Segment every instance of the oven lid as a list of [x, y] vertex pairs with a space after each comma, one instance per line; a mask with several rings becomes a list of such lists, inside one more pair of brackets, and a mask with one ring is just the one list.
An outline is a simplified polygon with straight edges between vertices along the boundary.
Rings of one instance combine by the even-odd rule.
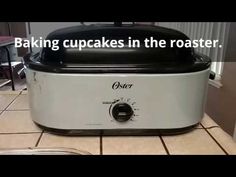
[[[47, 36], [46, 40], [48, 39], [51, 41], [58, 40], [59, 50], [54, 51], [50, 48], [45, 47], [39, 54], [33, 55], [26, 57], [26, 64], [29, 68], [41, 71], [49, 72], [68, 73], [115, 73], [119, 72], [124, 73], [177, 73], [194, 72], [204, 70], [210, 67], [210, 60], [208, 57], [195, 53], [193, 49], [184, 47], [180, 48], [176, 46], [170, 48], [170, 40], [190, 40], [187, 36], [178, 31], [161, 27], [153, 26], [131, 25], [116, 26], [110, 25], [93, 25], [83, 26], [78, 26], [66, 28], [54, 31]], [[167, 43], [165, 48], [159, 46], [151, 48], [145, 47], [145, 39], [150, 39], [152, 38], [158, 41], [163, 40]], [[90, 41], [89, 45], [93, 45], [93, 47], [81, 47], [77, 41]], [[136, 40], [140, 42], [138, 47], [130, 47], [129, 39]], [[64, 47], [65, 43], [62, 43], [66, 40], [72, 42], [70, 48]], [[111, 47], [116, 44], [116, 47]], [[105, 43], [108, 45], [101, 45]]]

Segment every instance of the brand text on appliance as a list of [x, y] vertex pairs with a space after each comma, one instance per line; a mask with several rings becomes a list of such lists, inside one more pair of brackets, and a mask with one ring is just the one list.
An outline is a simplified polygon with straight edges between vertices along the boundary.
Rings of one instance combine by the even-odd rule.
[[118, 81], [117, 81], [113, 83], [112, 88], [113, 90], [120, 89], [130, 89], [133, 85], [134, 84], [121, 83]]

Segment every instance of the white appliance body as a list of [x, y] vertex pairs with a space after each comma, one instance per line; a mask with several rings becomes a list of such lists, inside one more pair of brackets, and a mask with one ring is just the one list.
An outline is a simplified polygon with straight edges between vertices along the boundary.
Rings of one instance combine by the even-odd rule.
[[[42, 126], [56, 129], [71, 130], [99, 130], [122, 129], [175, 129], [187, 127], [194, 125], [200, 122], [203, 117], [209, 76], [209, 69], [197, 72], [172, 74], [124, 74], [118, 73], [110, 74], [108, 73], [104, 74], [54, 73], [37, 71], [27, 68], [26, 73], [30, 107], [33, 121]], [[112, 114], [112, 110], [117, 103], [126, 103], [132, 107], [133, 113], [129, 120], [122, 122], [115, 120]]]

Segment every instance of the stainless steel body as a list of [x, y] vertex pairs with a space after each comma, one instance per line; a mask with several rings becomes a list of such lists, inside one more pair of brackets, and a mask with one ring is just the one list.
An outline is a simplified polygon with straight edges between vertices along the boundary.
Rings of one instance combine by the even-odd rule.
[[[196, 124], [201, 121], [203, 116], [209, 75], [209, 69], [197, 72], [170, 74], [144, 74], [140, 73], [136, 74], [107, 73], [101, 74], [57, 73], [43, 72], [34, 70], [27, 68], [26, 71], [27, 84], [32, 118], [34, 122], [43, 126], [51, 128], [69, 130], [85, 130], [132, 129], [167, 129], [184, 128]], [[112, 110], [118, 103], [127, 103], [132, 109], [132, 114], [128, 120], [121, 122], [114, 119]]]

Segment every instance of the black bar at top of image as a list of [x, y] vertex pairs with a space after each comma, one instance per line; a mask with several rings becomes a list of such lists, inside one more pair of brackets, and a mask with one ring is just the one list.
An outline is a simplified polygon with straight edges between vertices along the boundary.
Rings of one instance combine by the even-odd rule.
[[53, 4], [43, 4], [42, 2], [33, 4], [14, 4], [14, 8], [9, 8], [13, 5], [4, 5], [5, 1], [1, 4], [1, 10], [0, 21], [5, 22], [27, 22], [31, 21], [36, 22], [45, 22], [49, 21], [62, 22], [71, 21], [69, 22], [78, 21], [83, 21], [92, 22], [96, 21], [100, 22], [105, 21], [121, 21], [130, 22], [134, 21], [147, 22], [169, 22], [173, 21], [184, 22], [229, 22], [236, 21], [236, 16], [234, 8], [235, 6], [229, 3], [223, 3], [216, 2], [208, 3], [199, 1], [195, 3], [175, 1], [157, 1], [152, 4], [146, 1], [138, 2], [137, 1], [128, 3], [129, 2], [107, 3], [95, 2], [84, 4], [87, 2], [77, 2], [77, 4], [72, 4], [68, 2]]

